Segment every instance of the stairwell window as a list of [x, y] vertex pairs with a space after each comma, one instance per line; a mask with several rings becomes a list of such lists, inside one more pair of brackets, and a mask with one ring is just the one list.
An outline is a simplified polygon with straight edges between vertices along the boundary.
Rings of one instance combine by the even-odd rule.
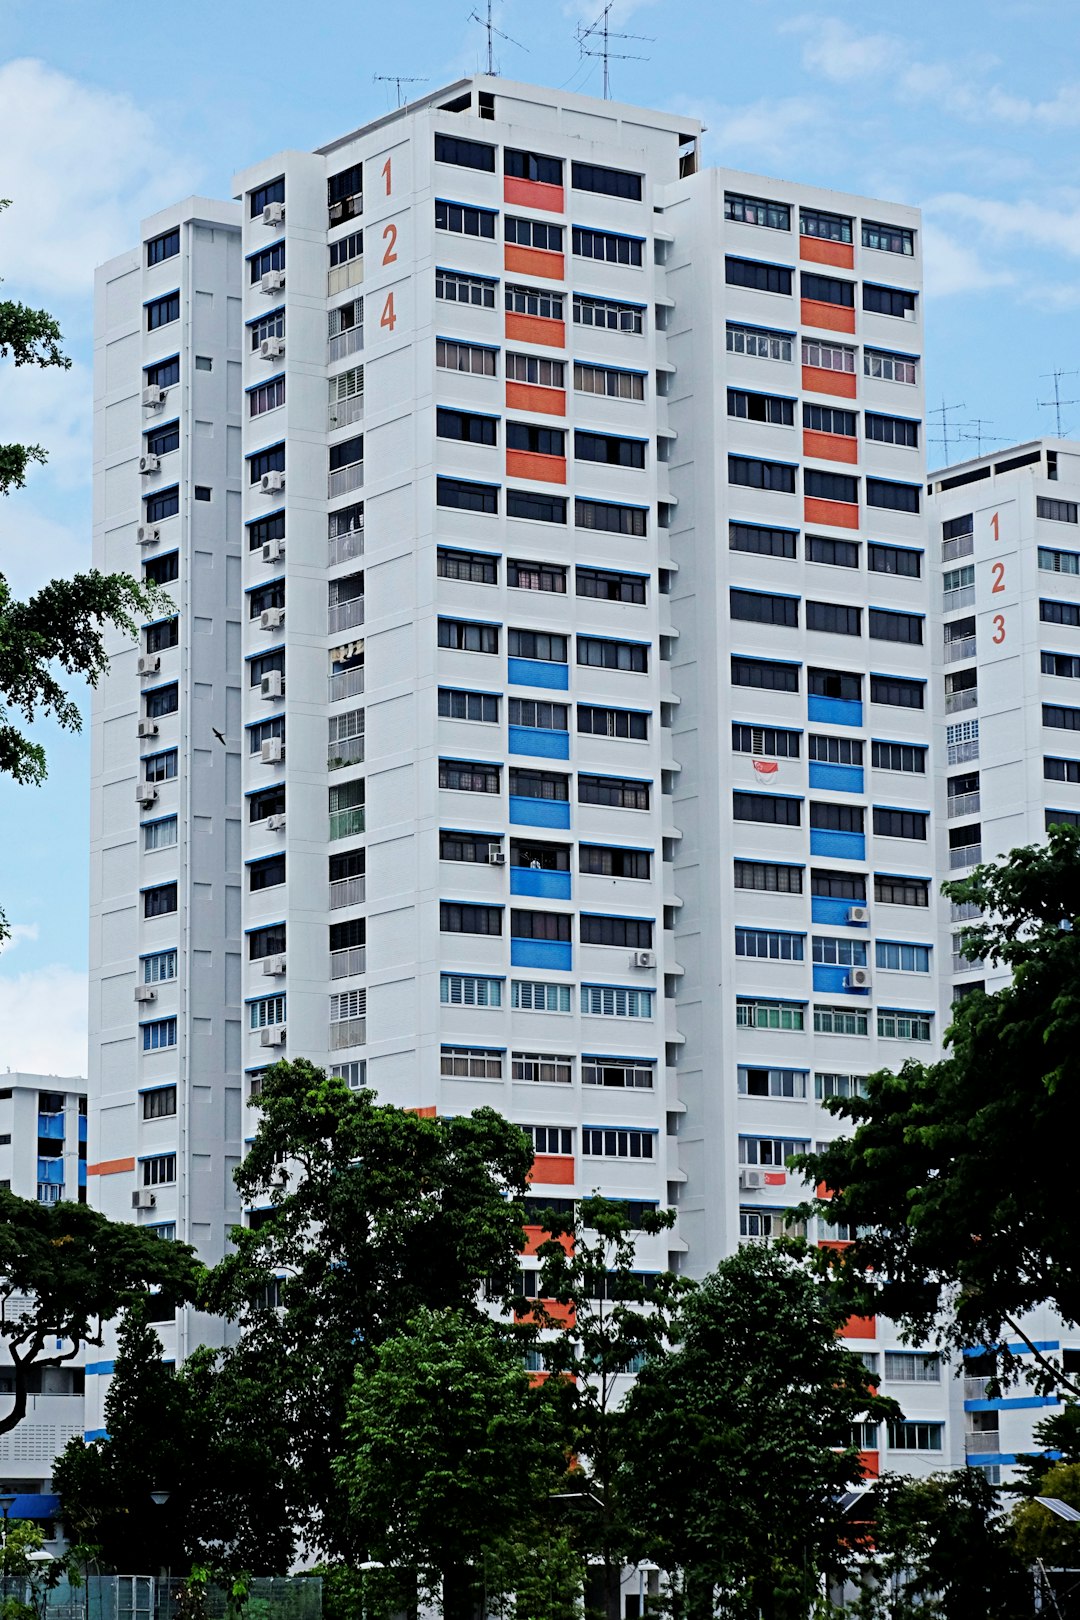
[[146, 330], [151, 331], [156, 330], [163, 326], [179, 320], [180, 314], [180, 298], [179, 289], [145, 304], [146, 316]]
[[146, 1052], [160, 1050], [176, 1046], [177, 1042], [177, 1019], [173, 1017], [156, 1020], [141, 1025], [142, 1037], [142, 1050]]

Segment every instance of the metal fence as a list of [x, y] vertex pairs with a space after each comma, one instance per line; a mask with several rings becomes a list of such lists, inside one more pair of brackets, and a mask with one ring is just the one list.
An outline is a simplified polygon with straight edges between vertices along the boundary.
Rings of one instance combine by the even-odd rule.
[[66, 1581], [42, 1595], [41, 1620], [199, 1620], [322, 1620], [322, 1578], [317, 1576], [261, 1577], [251, 1580], [246, 1599], [238, 1604], [226, 1588], [213, 1584], [188, 1592], [186, 1580], [142, 1575], [91, 1576], [83, 1587], [71, 1587]]

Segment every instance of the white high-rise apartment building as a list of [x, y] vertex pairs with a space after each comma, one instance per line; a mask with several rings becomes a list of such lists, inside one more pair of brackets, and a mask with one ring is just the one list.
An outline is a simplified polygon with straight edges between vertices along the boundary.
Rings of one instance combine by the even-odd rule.
[[[228, 454], [225, 558], [217, 574], [215, 700], [240, 681], [239, 705], [224, 704], [217, 770], [241, 740], [238, 790], [227, 777], [211, 843], [225, 895], [242, 870], [239, 983], [231, 910], [223, 965], [186, 992], [186, 1014], [225, 1032], [224, 1099], [234, 1095], [233, 1001], [244, 1004], [238, 1063], [250, 1092], [277, 1057], [308, 1056], [397, 1104], [448, 1114], [494, 1104], [531, 1133], [537, 1205], [592, 1193], [680, 1211], [676, 1232], [641, 1242], [641, 1265], [705, 1272], [740, 1241], [771, 1236], [802, 1196], [784, 1160], [840, 1128], [821, 1105], [875, 1068], [936, 1051], [940, 1016], [930, 785], [930, 585], [924, 547], [919, 221], [912, 209], [700, 166], [694, 121], [486, 77], [451, 85], [312, 154], [283, 152], [238, 176], [243, 282], [197, 283], [242, 304], [242, 391], [180, 419], [179, 457], [199, 451], [197, 415]], [[160, 879], [134, 841], [135, 651], [98, 704], [119, 722], [125, 924], [108, 1045], [95, 1033], [95, 1074], [109, 1054], [117, 1213], [140, 1188], [143, 1157], [177, 1152], [178, 1193], [196, 1182], [180, 1114], [147, 1123], [134, 1103], [142, 1062], [202, 1086], [204, 1059], [135, 1054], [135, 963], [198, 931], [193, 901], [181, 884], [172, 920], [136, 918], [135, 894], [184, 870], [174, 850]], [[871, 1320], [849, 1330], [911, 1420], [892, 1435], [862, 1436], [883, 1466], [930, 1469], [951, 1458], [947, 1374]], [[179, 278], [142, 266], [147, 249], [126, 260], [124, 397], [158, 358], [137, 331], [142, 298], [167, 294]], [[141, 405], [123, 430], [114, 558], [134, 553], [138, 436], [157, 421]], [[197, 686], [176, 715], [179, 778], [144, 817], [168, 814], [196, 774]], [[179, 524], [194, 521], [193, 473], [182, 463]], [[179, 658], [196, 639], [182, 621]]]

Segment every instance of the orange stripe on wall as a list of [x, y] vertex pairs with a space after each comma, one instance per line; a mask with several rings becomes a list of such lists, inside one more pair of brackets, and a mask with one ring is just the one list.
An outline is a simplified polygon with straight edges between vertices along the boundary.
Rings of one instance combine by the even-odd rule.
[[573, 1185], [575, 1178], [575, 1162], [573, 1156], [553, 1155], [538, 1155], [527, 1179], [530, 1184], [549, 1185]]
[[566, 484], [566, 461], [565, 457], [508, 449], [506, 453], [506, 471], [508, 477], [517, 477], [560, 484]]
[[857, 390], [857, 380], [854, 373], [842, 372], [806, 365], [802, 365], [803, 388], [807, 390], [850, 398], [855, 398]]
[[506, 389], [506, 403], [508, 407], [544, 414], [566, 416], [566, 390], [507, 380]]
[[801, 298], [801, 319], [804, 325], [851, 334], [855, 332], [855, 308], [807, 298]]
[[564, 276], [564, 254], [507, 243], [504, 247], [504, 266], [507, 271], [551, 279], [563, 280]]
[[879, 1451], [873, 1451], [865, 1450], [858, 1453], [858, 1459], [863, 1471], [864, 1478], [876, 1479], [879, 1475]]
[[437, 1114], [437, 1109], [435, 1105], [419, 1106], [405, 1109], [420, 1118], [435, 1118]]
[[858, 463], [858, 441], [854, 438], [807, 429], [803, 434], [803, 452], [805, 456], [848, 463]]
[[838, 1333], [838, 1337], [852, 1339], [873, 1339], [876, 1335], [876, 1316], [850, 1316]]
[[565, 348], [565, 321], [552, 318], [536, 316], [514, 312], [507, 312], [505, 318], [505, 335], [508, 340], [559, 348]]
[[804, 517], [807, 522], [821, 523], [829, 526], [855, 529], [859, 528], [859, 509], [856, 505], [813, 497], [804, 497]]
[[804, 235], [800, 237], [800, 257], [804, 260], [850, 269], [854, 269], [854, 244], [831, 241]]
[[134, 1157], [101, 1161], [87, 1165], [87, 1175], [109, 1175], [133, 1171], [135, 1167], [135, 1161]]
[[504, 176], [504, 201], [510, 204], [562, 213], [564, 209], [564, 188], [557, 185], [510, 176]]

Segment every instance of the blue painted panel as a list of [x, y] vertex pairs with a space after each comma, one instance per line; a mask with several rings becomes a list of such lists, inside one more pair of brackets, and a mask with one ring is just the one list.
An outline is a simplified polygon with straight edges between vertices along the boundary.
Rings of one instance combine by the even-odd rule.
[[38, 1134], [39, 1138], [63, 1140], [64, 1134], [64, 1115], [38, 1114]]
[[515, 938], [511, 938], [511, 966], [526, 967], [565, 971], [572, 970], [572, 945], [568, 942]]
[[964, 1400], [964, 1411], [989, 1411], [1014, 1410], [1061, 1405], [1059, 1398], [1052, 1396], [1031, 1396], [1027, 1397], [1018, 1397]]
[[108, 1430], [102, 1428], [90, 1430], [84, 1431], [84, 1440], [89, 1441], [100, 1439], [105, 1440], [109, 1438]]
[[813, 788], [862, 794], [864, 790], [864, 770], [860, 767], [812, 761], [809, 764], [809, 787]]
[[525, 685], [562, 690], [568, 689], [569, 681], [568, 665], [537, 660], [508, 657], [508, 680], [510, 684]]
[[510, 894], [567, 901], [571, 899], [571, 872], [565, 871], [512, 867], [510, 874]]
[[523, 754], [565, 760], [569, 758], [569, 732], [510, 725], [508, 729], [508, 749], [510, 753]]
[[52, 1519], [58, 1517], [60, 1506], [60, 1499], [58, 1495], [48, 1494], [24, 1493], [15, 1495], [13, 1504], [9, 1510], [10, 1517], [14, 1519]]
[[836, 699], [808, 694], [808, 718], [813, 721], [850, 726], [863, 726], [863, 706], [861, 701]]
[[111, 1375], [114, 1369], [114, 1360], [102, 1360], [85, 1364], [85, 1373], [90, 1376], [101, 1375], [99, 1376]]
[[81, 1144], [87, 1141], [87, 1130], [88, 1120], [86, 1114], [79, 1115], [78, 1140]]
[[848, 915], [853, 906], [862, 903], [844, 899], [837, 899], [826, 897], [812, 896], [811, 901], [811, 920], [815, 923], [856, 926], [863, 928], [869, 927], [868, 923], [849, 924]]
[[563, 829], [570, 829], [570, 805], [568, 801], [546, 800], [511, 794], [509, 798], [509, 819], [511, 824], [526, 825]]
[[996, 1454], [985, 1454], [971, 1455], [966, 1458], [966, 1462], [970, 1466], [983, 1468], [998, 1465], [1014, 1465], [1017, 1460], [1016, 1454], [998, 1453]]
[[847, 977], [850, 971], [847, 967], [828, 964], [815, 964], [813, 966], [813, 989], [818, 992], [853, 994], [865, 996], [870, 992], [864, 990], [850, 991], [846, 983]]
[[865, 838], [863, 834], [833, 831], [811, 828], [810, 833], [810, 847], [811, 855], [865, 861]]
[[63, 1158], [39, 1158], [37, 1176], [38, 1182], [54, 1184], [62, 1184], [64, 1177]]
[[80, 1160], [78, 1164], [78, 1185], [84, 1188], [87, 1184], [87, 1165], [85, 1160]]

